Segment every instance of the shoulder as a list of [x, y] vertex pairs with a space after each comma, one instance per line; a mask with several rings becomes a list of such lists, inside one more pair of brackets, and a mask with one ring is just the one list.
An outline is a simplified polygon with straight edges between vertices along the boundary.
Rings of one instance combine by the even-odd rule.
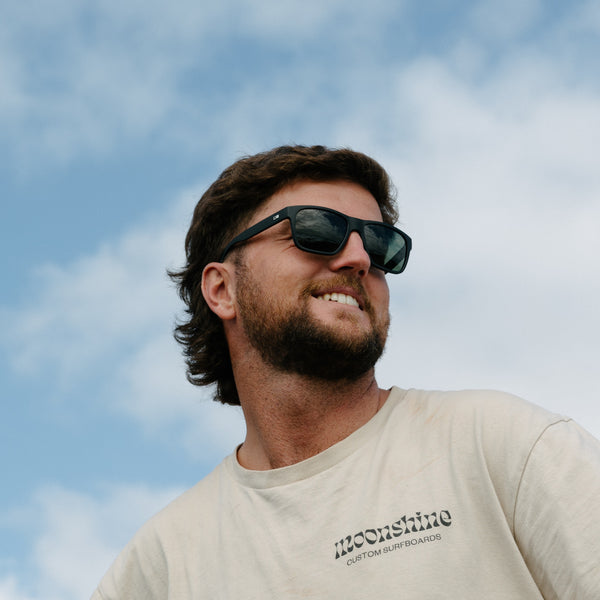
[[417, 448], [431, 447], [456, 469], [479, 473], [489, 478], [497, 490], [502, 489], [504, 507], [510, 512], [516, 495], [519, 483], [532, 451], [540, 439], [549, 428], [571, 422], [567, 417], [553, 413], [512, 394], [489, 390], [465, 390], [455, 391], [395, 390], [389, 398], [394, 402], [389, 426], [396, 431], [400, 430], [404, 445], [408, 439]]
[[192, 528], [208, 528], [213, 521], [210, 512], [215, 507], [221, 481], [225, 475], [224, 463], [221, 463], [211, 472], [189, 489], [176, 498], [145, 523], [135, 536], [144, 538], [148, 541], [154, 539], [162, 543], [168, 537], [181, 540], [186, 537]]
[[169, 573], [181, 569], [186, 559], [182, 550], [200, 534], [210, 535], [210, 528], [215, 526], [215, 519], [212, 513], [217, 505], [215, 501], [220, 479], [223, 475], [223, 463], [195, 485], [174, 500], [143, 525], [120, 553], [102, 580], [94, 597], [112, 599], [122, 598], [125, 589], [127, 598], [145, 600], [166, 597], [169, 584]]
[[432, 391], [411, 389], [404, 392], [394, 387], [390, 398], [396, 405], [393, 409], [407, 417], [433, 425], [441, 425], [445, 427], [469, 427], [471, 432], [483, 431], [487, 434], [497, 433], [502, 435], [512, 432], [516, 434], [528, 431], [538, 434], [549, 425], [563, 421], [569, 421], [568, 417], [551, 412], [510, 393], [492, 390], [482, 390]]

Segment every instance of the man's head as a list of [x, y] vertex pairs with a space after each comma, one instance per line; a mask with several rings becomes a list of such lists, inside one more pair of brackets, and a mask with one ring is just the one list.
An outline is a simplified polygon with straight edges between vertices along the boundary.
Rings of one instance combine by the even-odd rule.
[[[372, 212], [364, 217], [391, 224], [397, 219], [391, 183], [383, 168], [371, 158], [350, 150], [332, 150], [322, 147], [285, 146], [253, 156], [243, 158], [224, 171], [205, 193], [197, 204], [186, 240], [187, 262], [183, 270], [172, 275], [179, 284], [179, 292], [187, 307], [188, 320], [176, 327], [176, 338], [184, 345], [188, 368], [188, 380], [197, 385], [217, 384], [215, 399], [228, 404], [239, 404], [227, 345], [221, 320], [208, 306], [201, 291], [202, 275], [207, 264], [221, 260], [224, 249], [231, 240], [249, 225], [273, 197], [302, 183], [336, 182], [352, 184], [376, 202], [377, 216]], [[233, 249], [231, 260], [239, 264], [241, 277], [252, 278], [252, 274], [244, 271], [243, 246]], [[242, 302], [248, 310], [248, 302]]]

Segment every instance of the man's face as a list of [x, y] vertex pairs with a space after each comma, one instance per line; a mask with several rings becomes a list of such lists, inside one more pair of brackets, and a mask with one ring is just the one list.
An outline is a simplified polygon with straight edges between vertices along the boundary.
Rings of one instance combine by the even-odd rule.
[[[384, 272], [370, 268], [370, 261], [358, 233], [353, 232], [342, 250], [334, 256], [325, 256], [308, 253], [297, 248], [292, 240], [289, 220], [285, 220], [249, 240], [241, 251], [241, 261], [236, 274], [236, 292], [239, 318], [249, 340], [266, 362], [283, 371], [326, 380], [355, 379], [372, 369], [383, 351], [389, 325], [389, 292]], [[283, 189], [268, 200], [253, 217], [251, 225], [287, 206], [304, 204], [327, 207], [361, 219], [381, 220], [381, 213], [373, 196], [362, 187], [348, 182], [333, 182], [329, 183], [301, 182]]]

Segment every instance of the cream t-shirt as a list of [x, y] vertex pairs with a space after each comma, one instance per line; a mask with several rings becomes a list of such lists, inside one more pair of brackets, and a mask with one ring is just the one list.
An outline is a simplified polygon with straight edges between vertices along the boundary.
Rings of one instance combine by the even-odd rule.
[[282, 599], [293, 598], [367, 600], [388, 598], [441, 599], [600, 599], [600, 443], [569, 419], [549, 413], [510, 395], [487, 391], [431, 392], [393, 388], [386, 403], [373, 419], [345, 439], [316, 456], [289, 467], [267, 471], [250, 471], [241, 467], [232, 453], [210, 474], [145, 524], [116, 560], [91, 599], [95, 600]]

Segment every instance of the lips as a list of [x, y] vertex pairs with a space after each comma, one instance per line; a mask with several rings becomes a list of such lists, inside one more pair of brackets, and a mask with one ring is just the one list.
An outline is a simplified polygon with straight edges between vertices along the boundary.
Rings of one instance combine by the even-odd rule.
[[331, 293], [326, 293], [321, 295], [315, 296], [317, 299], [326, 301], [337, 302], [337, 303], [350, 305], [359, 308], [361, 308], [358, 300], [354, 297], [352, 295], [340, 292], [333, 292]]
[[340, 274], [327, 280], [315, 281], [306, 287], [304, 291], [305, 294], [319, 300], [339, 303], [370, 312], [371, 306], [366, 292], [362, 284], [362, 282], [345, 274]]

